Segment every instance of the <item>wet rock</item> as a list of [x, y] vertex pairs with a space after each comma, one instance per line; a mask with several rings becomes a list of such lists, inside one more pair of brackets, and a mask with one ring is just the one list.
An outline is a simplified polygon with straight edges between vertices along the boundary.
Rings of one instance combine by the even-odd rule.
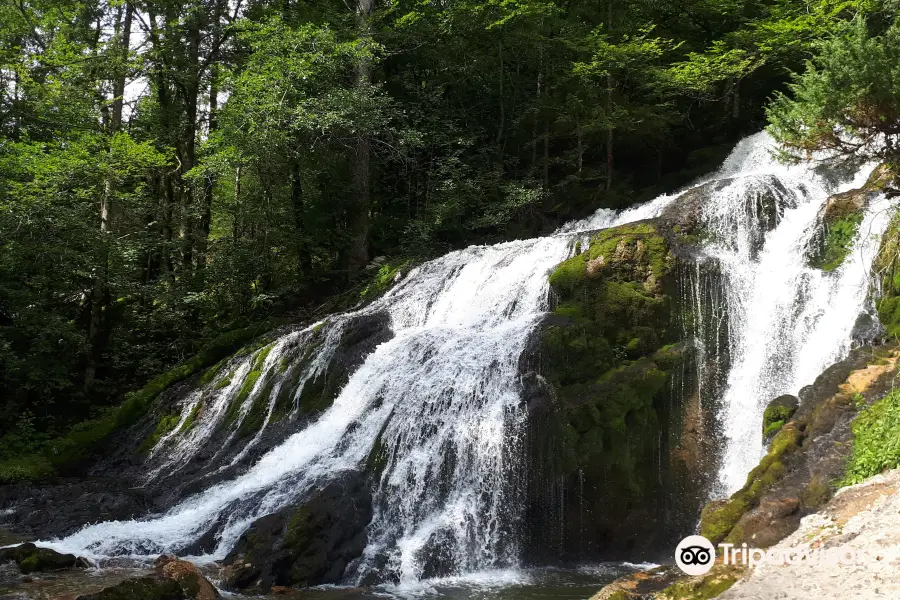
[[664, 566], [645, 571], [641, 571], [622, 576], [605, 586], [589, 600], [641, 600], [649, 597], [665, 589], [681, 578], [683, 578], [683, 573], [675, 566]]
[[[378, 345], [389, 340], [393, 335], [390, 316], [385, 311], [357, 315], [341, 323], [325, 323], [305, 345], [286, 346], [284, 355], [299, 358], [277, 378], [259, 373], [260, 380], [267, 382], [234, 436], [232, 429], [223, 425], [216, 430], [189, 463], [172, 475], [151, 483], [147, 488], [153, 499], [155, 511], [162, 511], [189, 495], [200, 492], [219, 482], [231, 480], [269, 451], [280, 444], [330, 407], [351, 376]], [[338, 326], [342, 327], [339, 340], [328, 366], [315, 377], [308, 380], [303, 377], [305, 370], [317, 355], [316, 350]], [[218, 522], [184, 552], [192, 554], [202, 554], [211, 551], [217, 543], [216, 536], [229, 515], [223, 515]], [[255, 442], [254, 446], [232, 465], [233, 460], [246, 449], [248, 439], [258, 433], [266, 414], [270, 399], [275, 401], [269, 422]], [[274, 381], [281, 381], [276, 388]]]
[[[754, 228], [754, 252], [763, 246], [765, 233], [775, 228], [780, 221], [786, 209], [796, 206], [796, 200], [776, 177], [770, 174], [748, 178], [715, 180], [696, 186], [684, 192], [664, 209], [659, 218], [660, 228], [676, 255], [694, 255], [703, 253], [702, 244], [714, 238], [717, 233], [709, 228], [707, 209], [722, 200], [715, 197], [728, 193], [728, 189], [736, 185], [741, 185], [741, 208], [747, 213]], [[738, 219], [732, 214], [727, 225], [736, 227]]]
[[[773, 439], [767, 455], [748, 476], [745, 486], [728, 499], [711, 502], [704, 508], [701, 520], [701, 533], [715, 543], [724, 540], [738, 545], [745, 542], [756, 547], [769, 547], [796, 530], [803, 516], [813, 513], [833, 496], [835, 483], [843, 476], [852, 446], [851, 423], [859, 408], [889, 393], [900, 356], [900, 350], [895, 345], [875, 348], [864, 347], [853, 350], [848, 357], [825, 370], [812, 385], [800, 391], [799, 405]], [[779, 397], [774, 402], [790, 411], [796, 405], [795, 398]]]
[[143, 490], [132, 489], [133, 483], [127, 480], [96, 478], [70, 478], [41, 483], [31, 483], [0, 486], [0, 509], [11, 510], [10, 514], [4, 516], [5, 525], [19, 533], [26, 534], [39, 539], [46, 539], [70, 535], [88, 523], [110, 520], [129, 520], [145, 514], [150, 502]]
[[888, 334], [884, 326], [877, 317], [867, 312], [863, 312], [857, 319], [854, 325], [851, 335], [852, 342], [854, 347], [867, 346], [875, 346], [883, 344], [887, 341]]
[[222, 581], [229, 588], [266, 592], [274, 586], [309, 586], [339, 582], [348, 564], [362, 554], [366, 543], [365, 529], [372, 517], [371, 493], [365, 475], [354, 472], [347, 474], [318, 491], [301, 503], [259, 519], [243, 534], [225, 560], [225, 567], [221, 574]]
[[799, 398], [790, 394], [786, 394], [776, 398], [769, 403], [764, 412], [762, 425], [764, 438], [767, 444], [774, 436], [788, 421], [794, 414], [799, 406]]
[[197, 567], [191, 563], [170, 555], [162, 555], [155, 562], [155, 573], [148, 576], [130, 578], [97, 592], [78, 596], [77, 600], [219, 600], [221, 596], [214, 586], [202, 575]]
[[77, 557], [71, 554], [61, 554], [51, 549], [38, 547], [31, 542], [14, 547], [0, 550], [0, 562], [14, 561], [18, 566], [21, 572], [25, 574], [42, 571], [53, 571], [71, 568], [85, 568], [90, 565], [85, 559]]
[[76, 600], [186, 600], [190, 598], [178, 582], [168, 577], [157, 575], [155, 576], [135, 578], [127, 580], [98, 592], [85, 595], [78, 596]]
[[[702, 505], [695, 488], [701, 448], [690, 443], [701, 437], [707, 415], [698, 410], [685, 420], [682, 391], [694, 387], [673, 384], [693, 355], [690, 345], [678, 343], [676, 259], [655, 220], [627, 224], [594, 234], [586, 251], [558, 265], [549, 278], [557, 303], [552, 314], [544, 321], [522, 370], [523, 398], [529, 409], [528, 453], [529, 459], [526, 559], [533, 562], [646, 556], [661, 547], [669, 529], [692, 527]], [[676, 469], [669, 442], [673, 438], [683, 441]], [[679, 495], [678, 506], [670, 501], [675, 489]], [[665, 434], [670, 424], [680, 431]], [[669, 397], [677, 389], [679, 398]]]
[[218, 591], [202, 574], [194, 564], [171, 555], [161, 555], [155, 562], [156, 574], [174, 580], [181, 586], [187, 597], [193, 600], [217, 600], [221, 597]]

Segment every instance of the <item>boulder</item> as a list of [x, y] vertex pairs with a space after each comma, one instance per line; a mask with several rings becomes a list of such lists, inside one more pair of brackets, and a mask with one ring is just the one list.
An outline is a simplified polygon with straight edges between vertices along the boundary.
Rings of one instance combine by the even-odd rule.
[[222, 597], [218, 591], [202, 574], [194, 564], [171, 555], [161, 555], [155, 562], [155, 566], [157, 575], [169, 578], [177, 582], [185, 592], [186, 596], [193, 600], [216, 600]]
[[155, 574], [148, 576], [131, 578], [97, 592], [79, 596], [76, 600], [219, 600], [221, 596], [214, 586], [206, 579], [194, 564], [170, 555], [161, 555], [155, 562]]
[[[702, 503], [698, 493], [700, 472], [706, 467], [694, 459], [704, 452], [697, 445], [709, 416], [697, 401], [691, 418], [684, 418], [685, 403], [681, 393], [695, 387], [680, 380], [694, 356], [690, 345], [678, 343], [682, 333], [678, 319], [678, 273], [672, 248], [656, 221], [650, 219], [594, 233], [586, 250], [558, 265], [549, 278], [557, 305], [542, 325], [523, 373], [523, 399], [529, 408], [529, 464], [525, 559], [532, 562], [635, 557], [659, 550], [670, 529], [683, 529], [695, 523]], [[676, 459], [673, 443], [682, 442]]]
[[77, 531], [87, 523], [114, 520], [129, 520], [144, 515], [150, 502], [144, 490], [136, 489], [135, 481], [124, 478], [61, 478], [39, 483], [24, 483], [0, 486], [0, 508], [10, 511], [4, 517], [4, 526], [37, 539], [49, 539], [67, 536]]
[[0, 562], [15, 561], [23, 574], [41, 571], [54, 571], [72, 568], [85, 568], [91, 565], [86, 559], [77, 557], [72, 554], [62, 554], [48, 548], [37, 547], [32, 543], [26, 543], [17, 546], [0, 550]]
[[348, 564], [362, 554], [366, 544], [365, 529], [372, 517], [371, 493], [365, 475], [351, 471], [313, 494], [302, 502], [256, 520], [242, 536], [224, 562], [221, 579], [226, 586], [232, 589], [251, 590], [255, 592], [267, 592], [274, 586], [310, 586], [339, 582]]
[[76, 600], [186, 600], [190, 598], [178, 582], [168, 577], [157, 575], [153, 576], [129, 579], [118, 584], [107, 588], [99, 592], [78, 596]]
[[[664, 209], [659, 217], [659, 226], [676, 255], [694, 255], [702, 252], [701, 244], [717, 236], [716, 228], [724, 225], [736, 226], [735, 210], [743, 209], [753, 221], [754, 251], [762, 247], [765, 233], [775, 228], [780, 221], [785, 209], [796, 205], [796, 200], [776, 177], [770, 174], [748, 177], [714, 180], [691, 188], [681, 194]], [[741, 186], [740, 194], [729, 198], [741, 202], [737, 208], [729, 201], [727, 219], [718, 219], [707, 210], [723, 202], [715, 197], [730, 193], [728, 189], [737, 185]]]
[[799, 398], [790, 394], [786, 394], [776, 398], [769, 403], [764, 411], [762, 428], [764, 438], [766, 442], [771, 441], [772, 437], [783, 427], [794, 414], [799, 406]]
[[852, 330], [851, 335], [852, 343], [854, 347], [867, 346], [877, 346], [887, 342], [888, 336], [886, 329], [877, 316], [873, 315], [868, 312], [863, 312], [857, 319]]
[[821, 226], [811, 241], [808, 257], [810, 266], [827, 271], [835, 270], [842, 264], [852, 248], [867, 206], [874, 198], [883, 193], [891, 194], [897, 192], [892, 188], [896, 177], [893, 168], [883, 164], [874, 169], [867, 181], [862, 187], [836, 194], [830, 197], [820, 212], [819, 219]]

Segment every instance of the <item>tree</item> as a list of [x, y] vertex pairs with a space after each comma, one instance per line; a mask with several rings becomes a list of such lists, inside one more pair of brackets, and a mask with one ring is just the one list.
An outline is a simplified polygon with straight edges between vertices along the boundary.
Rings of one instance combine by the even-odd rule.
[[882, 33], [874, 32], [865, 18], [859, 17], [841, 28], [837, 35], [818, 46], [819, 54], [808, 63], [805, 73], [795, 75], [793, 84], [789, 86], [791, 94], [777, 93], [768, 111], [773, 136], [796, 154], [825, 151], [838, 161], [853, 157], [862, 159], [877, 158], [895, 161], [899, 158], [900, 124], [900, 23], [894, 21]]

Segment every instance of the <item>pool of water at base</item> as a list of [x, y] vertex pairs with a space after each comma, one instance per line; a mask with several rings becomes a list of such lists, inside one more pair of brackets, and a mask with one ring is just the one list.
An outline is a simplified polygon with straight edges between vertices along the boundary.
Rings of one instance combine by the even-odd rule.
[[[405, 585], [378, 586], [373, 588], [353, 588], [330, 586], [295, 590], [290, 593], [269, 597], [296, 600], [566, 600], [586, 600], [595, 594], [605, 585], [626, 574], [651, 568], [657, 565], [624, 563], [604, 563], [573, 568], [536, 568], [511, 571], [492, 571], [455, 578], [436, 579]], [[246, 598], [246, 596], [228, 595], [233, 598]]]

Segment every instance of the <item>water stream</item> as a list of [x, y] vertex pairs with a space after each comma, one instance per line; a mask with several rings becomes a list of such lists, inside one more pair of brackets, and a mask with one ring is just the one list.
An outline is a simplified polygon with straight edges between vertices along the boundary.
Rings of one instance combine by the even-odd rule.
[[[224, 422], [235, 431], [252, 415], [256, 401], [265, 394], [260, 428], [222, 469], [237, 465], [256, 445], [278, 410], [274, 401], [291, 372], [300, 389], [326, 371], [347, 327], [358, 319], [387, 313], [393, 335], [368, 355], [330, 407], [242, 471], [172, 506], [165, 513], [134, 521], [95, 523], [64, 539], [46, 543], [56, 549], [96, 558], [182, 553], [212, 528], [217, 532], [215, 548], [198, 561], [222, 560], [253, 520], [287, 506], [332, 479], [365, 463], [377, 443], [383, 447], [385, 466], [374, 491], [374, 513], [363, 558], [348, 571], [346, 584], [360, 582], [371, 569], [386, 569], [402, 586], [427, 579], [427, 550], [439, 543], [445, 570], [459, 577], [494, 570], [518, 572], [524, 489], [519, 472], [527, 413], [521, 399], [520, 361], [535, 328], [549, 308], [548, 272], [573, 252], [574, 242], [586, 232], [653, 217], [677, 198], [677, 193], [619, 213], [601, 209], [589, 219], [569, 224], [552, 236], [455, 251], [415, 268], [383, 297], [358, 311], [340, 314], [286, 335], [241, 361], [180, 401], [180, 423], [151, 449], [147, 482], [166, 480], [196, 458]], [[764, 404], [779, 393], [795, 392], [849, 350], [851, 330], [858, 314], [867, 309], [868, 269], [888, 217], [889, 202], [879, 199], [868, 208], [858, 241], [845, 265], [829, 275], [806, 265], [806, 254], [828, 194], [860, 185], [871, 166], [836, 186], [806, 165], [784, 168], [769, 156], [770, 138], [762, 134], [743, 140], [719, 172], [699, 183], [722, 182], [702, 216], [713, 236], [705, 245], [705, 259], [718, 261], [723, 275], [731, 367], [723, 384], [721, 424], [727, 443], [716, 492], [722, 494], [738, 488], [763, 451], [759, 425]], [[761, 229], [749, 195], [776, 195], [778, 223], [769, 230]], [[237, 413], [229, 415], [229, 405], [249, 388]]]

